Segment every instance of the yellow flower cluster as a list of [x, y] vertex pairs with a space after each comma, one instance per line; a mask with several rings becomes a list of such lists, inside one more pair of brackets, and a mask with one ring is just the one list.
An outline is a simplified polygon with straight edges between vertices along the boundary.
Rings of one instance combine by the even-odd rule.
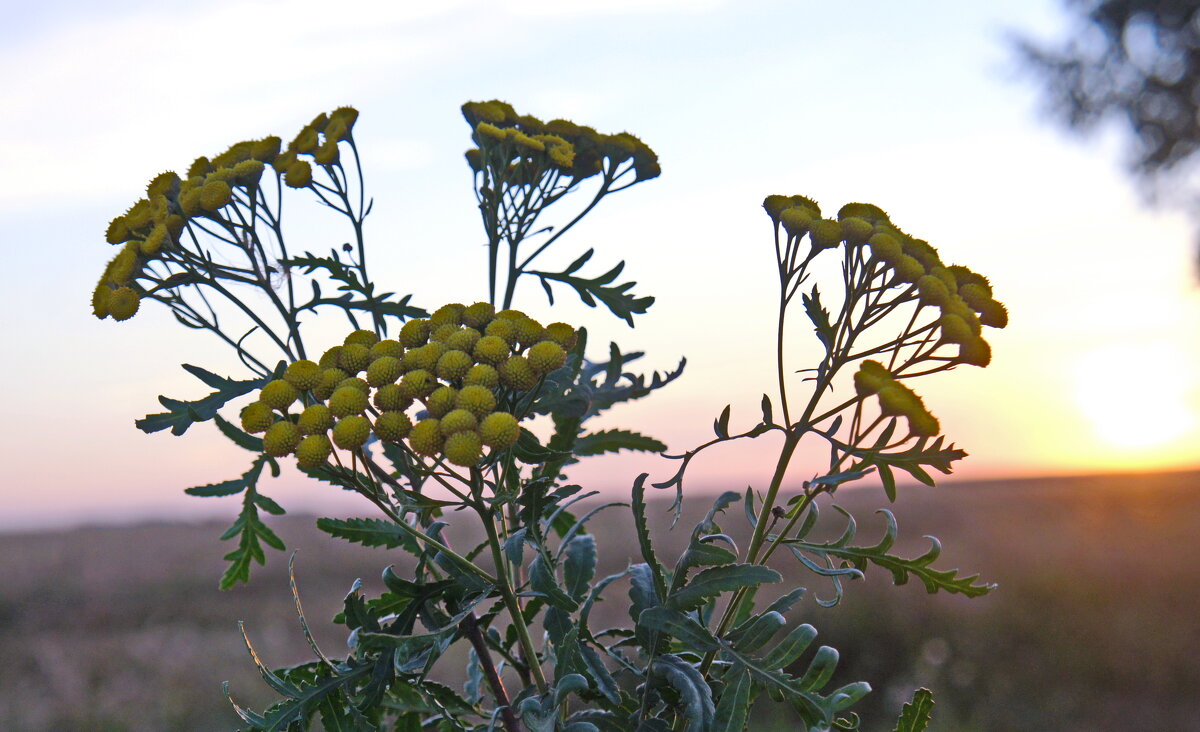
[[173, 172], [165, 172], [152, 179], [147, 186], [147, 196], [139, 200], [125, 213], [113, 219], [106, 232], [107, 243], [124, 245], [119, 253], [109, 262], [93, 293], [93, 312], [100, 320], [110, 316], [119, 321], [132, 317], [137, 311], [142, 290], [135, 282], [147, 265], [174, 247], [189, 220], [200, 217], [219, 218], [219, 211], [232, 202], [238, 188], [252, 196], [267, 165], [271, 165], [290, 187], [307, 187], [312, 180], [310, 163], [297, 157], [306, 153], [319, 164], [330, 165], [337, 161], [337, 142], [349, 139], [358, 113], [353, 108], [343, 107], [327, 115], [323, 113], [306, 126], [281, 154], [281, 139], [275, 136], [235, 143], [216, 157], [198, 157], [189, 168], [186, 179]]
[[[301, 129], [284, 151], [275, 158], [273, 166], [286, 185], [293, 188], [306, 188], [312, 185], [312, 163], [328, 168], [337, 165], [340, 159], [339, 142], [351, 140], [353, 127], [359, 114], [353, 107], [341, 107], [328, 114], [322, 113]], [[311, 158], [311, 162], [300, 156]]]
[[938, 420], [926, 409], [921, 399], [913, 391], [897, 381], [891, 372], [877, 361], [869, 360], [863, 362], [854, 376], [854, 383], [857, 394], [862, 397], [873, 395], [878, 395], [881, 413], [885, 416], [906, 417], [911, 434], [921, 437], [932, 437], [940, 431]]
[[959, 265], [946, 266], [934, 247], [903, 232], [891, 222], [885, 212], [872, 204], [850, 202], [840, 209], [835, 220], [822, 218], [819, 206], [806, 197], [771, 195], [764, 200], [764, 207], [775, 224], [783, 227], [789, 238], [798, 239], [807, 234], [814, 250], [834, 248], [844, 243], [849, 247], [864, 248], [869, 271], [879, 265], [892, 276], [889, 285], [909, 285], [920, 304], [940, 308], [941, 314], [937, 322], [941, 342], [959, 345], [958, 362], [986, 367], [991, 359], [991, 348], [982, 335], [982, 326], [1004, 328], [1008, 321], [1007, 308], [993, 297], [991, 286], [985, 277]]
[[[480, 147], [469, 150], [466, 155], [471, 168], [477, 172], [483, 169], [488, 152], [499, 150], [507, 166], [514, 160], [529, 160], [560, 171], [576, 179], [583, 179], [601, 173], [605, 158], [613, 166], [632, 160], [636, 181], [648, 180], [659, 176], [661, 172], [656, 153], [636, 136], [626, 132], [610, 135], [599, 133], [593, 128], [560, 119], [545, 122], [533, 116], [517, 114], [510, 104], [496, 100], [485, 102], [468, 102], [462, 106], [463, 115], [474, 131], [471, 139]], [[537, 173], [526, 171], [531, 179], [515, 181], [526, 184], [535, 182]]]
[[[516, 417], [496, 407], [536, 388], [542, 377], [565, 364], [567, 352], [577, 341], [576, 329], [561, 322], [545, 326], [515, 309], [496, 312], [488, 302], [466, 306], [455, 303], [442, 306], [428, 318], [406, 322], [396, 339], [380, 340], [373, 331], [357, 330], [315, 362], [303, 360], [288, 365], [282, 379], [269, 382], [241, 413], [242, 426], [250, 433], [264, 433], [264, 452], [279, 457], [295, 453], [301, 468], [312, 469], [325, 463], [335, 447], [357, 451], [374, 433], [381, 441], [406, 444], [419, 455], [443, 458], [464, 468], [478, 464], [485, 446], [497, 452], [511, 447], [520, 435]], [[423, 409], [424, 415], [409, 416], [412, 408]], [[302, 409], [295, 413], [288, 410], [299, 401]]]

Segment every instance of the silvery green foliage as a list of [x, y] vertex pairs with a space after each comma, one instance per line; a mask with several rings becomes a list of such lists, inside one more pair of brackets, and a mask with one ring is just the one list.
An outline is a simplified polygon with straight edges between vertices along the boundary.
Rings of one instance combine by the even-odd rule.
[[[956, 279], [923, 241], [908, 248], [909, 238], [862, 203], [840, 222], [823, 218], [809, 199], [768, 197], [780, 274], [779, 395], [761, 399], [760, 418], [739, 433], [728, 405], [714, 421], [714, 439], [676, 456], [678, 471], [652, 486], [674, 490], [676, 521], [682, 507], [684, 478], [693, 456], [727, 442], [780, 432], [784, 440], [772, 483], [763, 491], [727, 492], [715, 500], [678, 557], [659, 557], [647, 519], [647, 474], [633, 480], [628, 502], [596, 503], [596, 492], [570, 482], [562, 471], [580, 460], [629, 449], [662, 454], [665, 444], [633, 429], [589, 427], [610, 408], [667, 387], [684, 369], [641, 375], [629, 369], [642, 353], [625, 353], [613, 342], [604, 358], [589, 357], [587, 333], [580, 331], [562, 366], [541, 376], [528, 398], [506, 406], [520, 417], [548, 417], [547, 439], [523, 428], [514, 444], [462, 469], [413, 451], [402, 441], [372, 444], [306, 472], [311, 477], [364, 496], [372, 516], [318, 519], [317, 527], [332, 537], [413, 557], [415, 570], [402, 576], [386, 558], [382, 593], [369, 598], [354, 580], [334, 621], [347, 630], [347, 649], [330, 656], [314, 642], [293, 575], [296, 609], [315, 661], [273, 670], [254, 651], [250, 632], [243, 632], [254, 664], [281, 700], [259, 713], [229, 700], [249, 730], [304, 730], [319, 722], [327, 730], [422, 730], [568, 732], [727, 732], [746, 729], [755, 704], [784, 705], [805, 730], [858, 729], [852, 706], [871, 690], [866, 682], [831, 685], [839, 657], [797, 611], [807, 592], [784, 581], [785, 565], [833, 589], [832, 606], [845, 592], [844, 582], [879, 567], [900, 585], [915, 577], [930, 591], [980, 595], [992, 588], [953, 570], [933, 569], [940, 544], [914, 559], [891, 552], [899, 527], [889, 511], [881, 539], [859, 544], [855, 518], [838, 507], [846, 528], [836, 540], [812, 539], [820, 496], [833, 496], [842, 485], [878, 475], [887, 498], [897, 499], [895, 470], [932, 484], [928, 468], [947, 473], [965, 453], [925, 429], [934, 420], [914, 394], [894, 381], [976, 361], [980, 346], [945, 336], [949, 315], [969, 323], [968, 299], [998, 313], [983, 279], [961, 267], [962, 296], [947, 289]], [[468, 154], [487, 238], [490, 302], [509, 308], [521, 277], [535, 277], [553, 303], [554, 285], [568, 285], [588, 306], [602, 305], [630, 326], [654, 299], [630, 294], [634, 282], [615, 284], [624, 262], [592, 278], [578, 274], [594, 253], [590, 249], [560, 273], [531, 269], [532, 262], [606, 196], [659, 175], [654, 151], [630, 134], [607, 135], [559, 119], [545, 124], [498, 101], [463, 105], [476, 145]], [[356, 328], [365, 313], [376, 333], [426, 312], [377, 289], [366, 273], [361, 224], [370, 207], [342, 195], [359, 251], [292, 257], [283, 264], [302, 276], [321, 274], [343, 294], [329, 297], [314, 279], [311, 297], [280, 302], [286, 332], [268, 332], [268, 341], [283, 344], [287, 359], [271, 370], [239, 340], [230, 340], [253, 372], [249, 379], [226, 378], [186, 365], [213, 393], [196, 401], [160, 398], [167, 411], [138, 421], [140, 429], [178, 433], [210, 419], [227, 438], [255, 456], [243, 476], [187, 490], [197, 496], [242, 496], [242, 511], [223, 539], [238, 539], [221, 587], [248, 580], [251, 561], [265, 561], [264, 545], [285, 548], [259, 515], [285, 510], [259, 491], [265, 469], [277, 476], [280, 459], [264, 453], [264, 441], [220, 414], [229, 404], [275, 377], [304, 353], [300, 314], [339, 308]], [[802, 412], [790, 412], [782, 352], [784, 313], [819, 253], [831, 249], [844, 254], [840, 294], [828, 310], [816, 285], [801, 298], [822, 352], [805, 385], [812, 391]], [[596, 570], [606, 545], [587, 528], [600, 511], [630, 511], [640, 562], [603, 577]], [[796, 447], [804, 437], [828, 442], [831, 460], [791, 495], [783, 482]], [[465, 683], [452, 688], [429, 677], [456, 644], [469, 650]], [[897, 732], [921, 732], [930, 720], [931, 694], [921, 689], [900, 715]], [[559, 224], [545, 225], [546, 208], [590, 186], [592, 198]], [[592, 610], [603, 600], [629, 606], [627, 624], [596, 628]], [[445, 532], [448, 522], [468, 521], [482, 540], [476, 547], [454, 547]], [[859, 372], [850, 395], [834, 378], [870, 357], [891, 360]], [[897, 309], [913, 315], [902, 332], [878, 333], [871, 328]], [[718, 522], [748, 521], [752, 540], [741, 548]], [[425, 490], [436, 482], [451, 492]]]

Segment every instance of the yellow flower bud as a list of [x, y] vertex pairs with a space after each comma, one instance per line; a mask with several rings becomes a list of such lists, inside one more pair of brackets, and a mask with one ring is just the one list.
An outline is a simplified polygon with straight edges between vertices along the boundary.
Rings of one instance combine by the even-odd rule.
[[271, 407], [261, 401], [255, 401], [245, 406], [240, 413], [240, 421], [243, 429], [248, 433], [257, 434], [265, 432], [275, 421], [275, 415]]
[[369, 386], [377, 387], [395, 382], [402, 375], [403, 369], [400, 359], [390, 356], [381, 356], [369, 365], [366, 372], [366, 379]]
[[843, 239], [852, 246], [858, 246], [866, 243], [873, 234], [874, 228], [872, 224], [866, 220], [858, 217], [847, 217], [840, 220]]
[[819, 250], [830, 249], [838, 246], [842, 240], [842, 226], [835, 220], [821, 219], [813, 222], [810, 232], [810, 238], [813, 248]]
[[462, 327], [451, 334], [443, 341], [448, 350], [456, 350], [471, 353], [475, 345], [481, 337], [481, 333], [473, 327]]
[[979, 311], [979, 318], [981, 323], [990, 327], [999, 328], [1005, 328], [1008, 323], [1008, 312], [1004, 305], [997, 301], [992, 299], [988, 299], [982, 303], [982, 306]]
[[407, 373], [399, 383], [402, 395], [407, 398], [416, 398], [429, 396], [437, 388], [437, 384], [432, 374], [424, 369], [417, 369]]
[[513, 415], [503, 412], [494, 412], [483, 419], [478, 427], [483, 443], [497, 450], [507, 449], [517, 442], [519, 435], [519, 427], [517, 421]]
[[280, 378], [269, 382], [261, 389], [259, 399], [274, 409], [284, 411], [299, 398], [299, 394], [295, 387]]
[[814, 222], [812, 217], [807, 208], [796, 206], [784, 209], [779, 216], [779, 220], [790, 237], [801, 237], [810, 230]]
[[877, 361], [869, 360], [862, 363], [853, 378], [856, 393], [861, 397], [877, 393], [883, 388], [894, 382], [892, 374]]
[[772, 221], [778, 222], [783, 211], [792, 206], [790, 197], [782, 195], [768, 195], [764, 200], [762, 204]]
[[147, 192], [148, 198], [153, 199], [163, 196], [170, 198], [177, 196], [180, 188], [181, 180], [176, 172], [168, 171], [155, 176], [147, 185]]
[[424, 319], [416, 319], [406, 322], [402, 327], [399, 336], [399, 342], [407, 348], [414, 348], [423, 345], [427, 342], [430, 330], [430, 324], [428, 320]]
[[976, 337], [962, 318], [957, 315], [951, 314], [943, 314], [939, 320], [939, 325], [941, 332], [941, 341], [947, 343], [962, 344]]
[[109, 285], [102, 281], [96, 287], [93, 292], [92, 301], [93, 313], [97, 318], [102, 320], [110, 315], [109, 305], [112, 289]]
[[138, 311], [140, 304], [140, 298], [134, 290], [128, 287], [119, 287], [108, 296], [107, 303], [108, 312], [115, 321], [122, 321], [130, 319]]
[[440, 418], [440, 428], [443, 436], [449, 436], [458, 432], [470, 430], [474, 430], [478, 426], [478, 421], [475, 415], [469, 411], [464, 409], [455, 409]]
[[439, 378], [449, 381], [456, 381], [462, 378], [474, 363], [470, 355], [464, 352], [456, 350], [447, 350], [439, 359], [436, 366], [436, 373]]
[[922, 277], [925, 273], [925, 269], [917, 259], [905, 254], [901, 254], [895, 263], [896, 276], [898, 281], [906, 283], [914, 283]]
[[320, 145], [315, 152], [314, 157], [314, 161], [318, 164], [324, 166], [331, 166], [338, 162], [340, 157], [339, 153], [338, 142], [336, 138], [330, 138]]
[[334, 426], [335, 416], [331, 409], [323, 404], [314, 404], [307, 407], [300, 415], [297, 421], [297, 426], [301, 434], [306, 435], [323, 434]]
[[467, 385], [457, 393], [454, 404], [455, 408], [467, 410], [480, 419], [495, 409], [497, 402], [495, 395], [490, 388], [480, 385]]
[[479, 435], [473, 431], [466, 431], [453, 434], [446, 438], [443, 447], [443, 453], [448, 461], [458, 466], [467, 467], [474, 466], [480, 458], [482, 446]]
[[436, 328], [442, 325], [449, 323], [457, 326], [462, 324], [462, 317], [466, 307], [459, 303], [450, 303], [439, 308], [430, 316], [429, 321], [431, 328]]
[[534, 373], [543, 375], [562, 367], [566, 360], [566, 353], [560, 345], [552, 341], [542, 341], [532, 346], [529, 350], [527, 358]]
[[337, 389], [328, 400], [328, 408], [335, 417], [344, 417], [364, 412], [368, 405], [367, 394], [356, 388], [349, 386], [344, 386]]
[[148, 199], [143, 198], [139, 200], [128, 210], [124, 216], [126, 224], [130, 232], [135, 232], [146, 227], [150, 224], [151, 216], [151, 206]]
[[384, 411], [375, 421], [374, 430], [381, 440], [392, 443], [398, 443], [410, 434], [413, 426], [409, 417], [401, 411]]
[[480, 145], [493, 144], [504, 142], [507, 138], [505, 131], [501, 128], [487, 122], [481, 122], [476, 126], [474, 139], [478, 141]]
[[371, 346], [369, 350], [370, 356], [374, 359], [385, 356], [389, 356], [399, 359], [403, 358], [405, 352], [405, 348], [399, 341], [392, 339], [384, 339]]
[[204, 176], [213, 170], [208, 157], [201, 156], [196, 159], [189, 168], [187, 175], [190, 178], [198, 176]]
[[301, 435], [296, 425], [289, 421], [278, 421], [270, 426], [263, 437], [263, 447], [266, 454], [275, 457], [282, 457], [291, 453], [297, 446], [301, 440]]
[[518, 149], [526, 153], [543, 153], [546, 149], [546, 145], [542, 142], [531, 137], [518, 130], [513, 130], [512, 140]]
[[215, 180], [204, 184], [200, 191], [200, 205], [205, 211], [214, 212], [232, 201], [232, 189], [226, 181]]
[[974, 310], [978, 313], [982, 311], [986, 302], [992, 299], [991, 294], [987, 289], [977, 284], [969, 283], [961, 285], [958, 289], [959, 296]]
[[293, 188], [305, 188], [310, 186], [312, 182], [312, 169], [310, 163], [304, 160], [296, 160], [287, 167], [284, 177], [284, 181], [287, 186]]
[[413, 399], [405, 396], [399, 384], [387, 384], [380, 387], [375, 393], [373, 400], [376, 407], [383, 411], [403, 411], [408, 409], [413, 403]]
[[328, 399], [336, 389], [341, 382], [347, 378], [348, 374], [343, 370], [336, 368], [327, 368], [323, 370], [320, 381], [317, 386], [312, 389], [313, 395], [318, 399]]
[[275, 136], [271, 136], [254, 142], [251, 146], [251, 157], [266, 164], [272, 164], [279, 154], [281, 147], [281, 141], [279, 137]]
[[437, 455], [441, 450], [444, 439], [440, 430], [440, 421], [434, 417], [417, 422], [411, 430], [408, 438], [410, 447], [418, 454], [430, 457]]
[[328, 437], [324, 434], [314, 434], [303, 438], [295, 449], [298, 466], [303, 470], [313, 470], [324, 464], [332, 452], [333, 447]]
[[528, 391], [536, 386], [538, 378], [528, 360], [522, 356], [511, 356], [498, 366], [497, 370], [502, 384], [509, 389], [516, 391]]
[[365, 395], [370, 394], [370, 387], [364, 379], [356, 377], [348, 377], [339, 382], [335, 390], [346, 387], [350, 387], [356, 389]]
[[472, 352], [475, 358], [481, 363], [496, 365], [506, 360], [510, 354], [510, 349], [508, 343], [497, 335], [487, 335], [480, 338]]
[[458, 394], [457, 390], [449, 386], [441, 386], [433, 391], [426, 400], [426, 409], [430, 416], [441, 418], [455, 408]]
[[567, 350], [574, 348], [578, 339], [578, 335], [574, 328], [565, 323], [559, 322], [548, 324], [545, 329], [546, 338], [555, 342]]
[[310, 154], [315, 151], [319, 141], [318, 136], [318, 130], [310, 124], [301, 129], [300, 131], [290, 144], [289, 149], [299, 153]]
[[257, 186], [265, 169], [264, 163], [259, 160], [246, 160], [235, 165], [232, 171], [232, 178], [239, 185], [249, 187], [253, 187]]
[[517, 342], [522, 348], [532, 345], [544, 339], [544, 328], [540, 323], [532, 318], [527, 317], [513, 321], [514, 323]]
[[370, 352], [368, 346], [358, 343], [351, 343], [342, 346], [338, 358], [338, 366], [342, 369], [351, 374], [356, 373], [367, 367], [370, 361]]
[[158, 253], [162, 248], [168, 237], [166, 224], [159, 224], [152, 229], [145, 239], [140, 242], [139, 249], [142, 254], [148, 256], [152, 256]]
[[340, 448], [348, 450], [355, 450], [361, 448], [369, 439], [371, 431], [371, 422], [365, 417], [357, 414], [345, 417], [337, 422], [332, 431], [333, 442]]
[[449, 337], [461, 330], [461, 326], [450, 323], [445, 323], [433, 329], [429, 337], [431, 341], [439, 342], [444, 344]]
[[937, 277], [932, 275], [924, 275], [917, 280], [917, 285], [919, 296], [919, 302], [924, 305], [936, 305], [940, 306], [948, 302], [949, 295], [949, 291], [943, 281]]
[[863, 219], [873, 224], [888, 221], [888, 216], [883, 210], [871, 204], [863, 203], [846, 203], [839, 211], [837, 217], [840, 221], [849, 218], [858, 218]]
[[504, 341], [506, 345], [513, 346], [517, 341], [517, 327], [515, 321], [507, 319], [498, 318], [487, 325], [485, 332], [487, 336], [497, 337]]
[[294, 362], [286, 368], [283, 376], [284, 380], [299, 390], [308, 390], [314, 388], [320, 383], [323, 370], [318, 364], [310, 360], [305, 359]]
[[990, 364], [991, 358], [991, 350], [989, 345], [983, 338], [976, 336], [960, 344], [958, 360], [964, 363], [981, 367], [985, 367]]
[[127, 241], [130, 237], [130, 232], [126, 222], [125, 216], [121, 215], [113, 219], [107, 228], [105, 238], [108, 243], [113, 244], [118, 244]]
[[475, 364], [467, 373], [463, 378], [464, 389], [469, 386], [476, 385], [492, 389], [499, 385], [499, 374], [493, 366], [486, 364]]
[[[925, 241], [911, 238], [907, 238], [902, 242], [904, 253], [918, 260], [924, 268], [932, 273], [935, 268], [942, 268], [942, 263], [935, 249]], [[942, 277], [949, 276], [950, 281], [945, 282], [952, 292], [957, 292], [957, 285], [953, 281], [953, 277], [947, 270]]]
[[344, 340], [343, 345], [359, 344], [368, 347], [368, 348], [379, 342], [379, 338], [373, 330], [365, 329], [359, 329], [348, 334]]

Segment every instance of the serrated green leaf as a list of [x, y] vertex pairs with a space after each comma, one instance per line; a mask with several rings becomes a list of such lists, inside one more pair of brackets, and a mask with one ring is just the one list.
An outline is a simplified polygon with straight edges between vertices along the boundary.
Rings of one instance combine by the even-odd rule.
[[542, 554], [538, 552], [530, 566], [530, 587], [532, 591], [544, 597], [549, 604], [571, 614], [578, 609], [578, 603], [559, 587], [553, 568], [544, 558]]
[[667, 446], [657, 439], [629, 430], [611, 429], [582, 435], [576, 440], [574, 450], [575, 456], [590, 456], [623, 450], [641, 451], [658, 453], [666, 450]]
[[806, 315], [813, 324], [816, 335], [827, 351], [832, 348], [836, 335], [833, 327], [830, 322], [830, 314], [821, 303], [818, 289], [815, 285], [810, 294], [802, 294], [802, 301]]
[[642, 473], [636, 479], [632, 489], [631, 511], [634, 517], [635, 529], [641, 554], [653, 580], [653, 587], [658, 603], [667, 595], [666, 583], [654, 551], [648, 527], [646, 515], [645, 484], [648, 474]]
[[216, 391], [201, 399], [193, 401], [185, 401], [159, 396], [159, 402], [169, 410], [163, 413], [150, 414], [143, 418], [135, 421], [135, 425], [144, 432], [151, 433], [170, 428], [174, 435], [183, 435], [195, 422], [211, 420], [226, 403], [266, 384], [269, 379], [261, 378], [245, 380], [234, 380], [218, 376], [198, 367], [184, 363], [183, 368], [194, 375]]
[[920, 688], [914, 694], [911, 701], [904, 705], [893, 732], [924, 732], [931, 720], [932, 712], [934, 704], [932, 691], [925, 688]]
[[251, 435], [238, 428], [226, 420], [219, 413], [212, 416], [218, 428], [226, 437], [239, 446], [252, 452], [259, 453], [263, 453], [263, 442], [262, 438]]
[[[850, 572], [862, 573], [870, 563], [891, 571], [895, 585], [906, 584], [910, 576], [918, 577], [930, 594], [942, 591], [973, 597], [982, 596], [995, 588], [995, 584], [977, 584], [978, 574], [959, 578], [957, 569], [937, 570], [929, 566], [940, 557], [941, 545], [937, 538], [929, 536], [931, 548], [923, 554], [912, 559], [888, 554], [898, 532], [894, 515], [889, 511], [880, 509], [888, 524], [884, 535], [878, 544], [868, 547], [847, 545], [847, 534], [836, 541], [824, 543], [810, 542], [798, 539], [786, 539], [783, 543], [811, 569], [827, 576], [845, 575]], [[829, 568], [820, 568], [799, 553], [804, 552], [826, 559]], [[852, 567], [835, 569], [830, 558], [845, 560]], [[852, 536], [852, 527], [849, 523], [847, 530]]]
[[726, 672], [724, 678], [725, 686], [716, 707], [713, 732], [742, 732], [746, 727], [753, 688], [750, 672], [743, 667], [735, 665]]
[[626, 263], [622, 261], [605, 273], [590, 279], [573, 274], [590, 259], [595, 250], [589, 249], [562, 272], [528, 271], [528, 274], [538, 277], [553, 306], [553, 295], [548, 282], [559, 282], [567, 285], [574, 289], [585, 304], [594, 308], [599, 300], [615, 315], [626, 321], [629, 326], [633, 327], [633, 315], [644, 314], [656, 299], [650, 296], [636, 297], [629, 292], [637, 282], [628, 282], [617, 285], [611, 285], [621, 273]]
[[589, 589], [589, 585], [595, 574], [597, 558], [595, 537], [585, 534], [576, 536], [569, 541], [565, 550], [566, 557], [563, 565], [564, 583], [567, 594], [577, 601], [581, 601]]
[[777, 571], [761, 565], [745, 563], [707, 568], [697, 573], [690, 582], [667, 598], [667, 604], [671, 607], [684, 611], [696, 609], [710, 598], [717, 596], [724, 592], [737, 590], [746, 587], [756, 587], [761, 584], [780, 582], [783, 578]]
[[695, 651], [716, 651], [719, 647], [717, 639], [709, 630], [690, 617], [677, 610], [662, 606], [648, 608], [640, 614], [637, 621], [638, 625], [664, 633], [681, 641], [687, 649]]
[[410, 532], [399, 527], [393, 522], [380, 519], [360, 518], [338, 519], [323, 517], [316, 520], [317, 528], [333, 536], [354, 543], [369, 547], [397, 548], [402, 546], [417, 553], [420, 551]]
[[613, 705], [620, 705], [620, 691], [615, 680], [600, 657], [597, 651], [584, 641], [579, 641], [579, 650], [580, 656], [583, 660], [589, 676], [599, 692]]

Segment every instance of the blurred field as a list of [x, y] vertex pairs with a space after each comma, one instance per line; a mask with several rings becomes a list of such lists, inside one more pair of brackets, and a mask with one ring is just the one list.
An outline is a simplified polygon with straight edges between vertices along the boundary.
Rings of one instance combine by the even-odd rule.
[[[863, 679], [876, 688], [861, 707], [867, 730], [890, 730], [900, 704], [917, 685], [932, 687], [938, 701], [933, 730], [1200, 730], [1200, 472], [960, 484], [904, 490], [896, 507], [904, 552], [921, 552], [923, 534], [936, 534], [946, 547], [940, 567], [963, 567], [1001, 585], [992, 595], [974, 600], [925, 593], [921, 586], [892, 587], [886, 573], [848, 584], [846, 600], [834, 610], [821, 609], [809, 595], [792, 618], [816, 625], [822, 641], [840, 649], [843, 661], [835, 683]], [[238, 700], [259, 706], [272, 698], [247, 659], [235, 621], [244, 619], [257, 648], [271, 666], [308, 659], [287, 587], [285, 555], [274, 553], [249, 586], [222, 593], [215, 590], [225, 546], [216, 541], [223, 524], [78, 529], [65, 532], [0, 536], [0, 731], [37, 730], [229, 730], [238, 724], [221, 695], [219, 682], [228, 679]], [[297, 566], [305, 608], [324, 649], [332, 655], [344, 651], [344, 635], [328, 622], [353, 579], [363, 577], [369, 592], [380, 591], [379, 571], [400, 555], [342, 545], [315, 531], [312, 517], [287, 517], [272, 524], [290, 547], [299, 547]], [[631, 558], [630, 521], [618, 511], [601, 513], [592, 526], [600, 541], [603, 571], [620, 570]], [[874, 542], [883, 526], [870, 512], [887, 504], [880, 490], [858, 490], [838, 496], [859, 518], [860, 542]], [[689, 523], [668, 534], [663, 520], [660, 555], [669, 557], [686, 538]], [[619, 623], [627, 606], [623, 587], [613, 587], [603, 614]], [[826, 580], [792, 571], [791, 576], [823, 598], [832, 595]], [[755, 729], [795, 729], [766, 706]], [[708, 508], [706, 496], [690, 495], [687, 514], [692, 518]], [[724, 525], [743, 537], [740, 509]], [[455, 658], [439, 671], [452, 679], [462, 666]], [[665, 520], [666, 501], [651, 506], [652, 515]]]

